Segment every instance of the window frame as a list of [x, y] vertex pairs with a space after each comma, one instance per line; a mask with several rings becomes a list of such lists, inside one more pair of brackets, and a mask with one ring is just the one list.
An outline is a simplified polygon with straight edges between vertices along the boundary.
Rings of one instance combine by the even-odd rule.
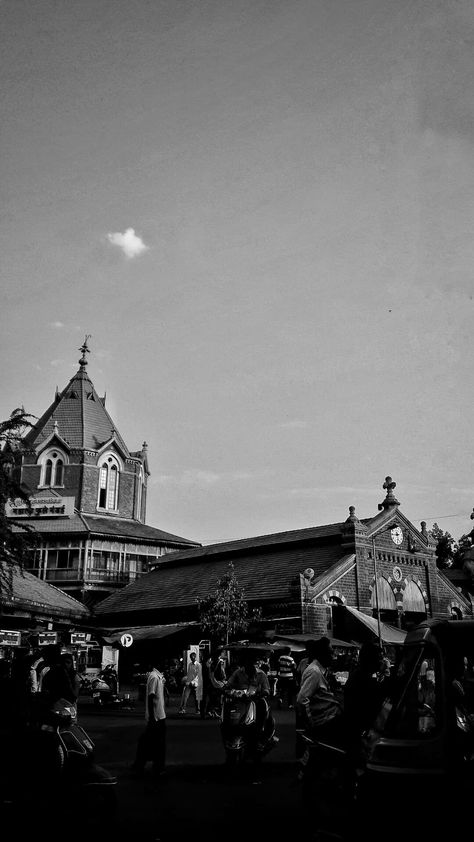
[[62, 448], [56, 447], [50, 447], [43, 452], [37, 461], [41, 468], [40, 480], [38, 486], [40, 488], [64, 488], [65, 467], [68, 463], [68, 458]]
[[97, 509], [102, 512], [118, 512], [119, 508], [120, 479], [123, 469], [119, 460], [115, 454], [110, 452], [105, 452], [100, 458], [98, 465], [99, 472], [98, 477]]

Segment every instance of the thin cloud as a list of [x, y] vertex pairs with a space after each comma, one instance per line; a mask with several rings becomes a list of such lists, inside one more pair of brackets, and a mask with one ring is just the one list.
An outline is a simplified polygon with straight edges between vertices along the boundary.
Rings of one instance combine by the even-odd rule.
[[152, 484], [161, 485], [209, 487], [219, 483], [237, 482], [246, 481], [255, 477], [251, 472], [237, 471], [220, 473], [204, 470], [197, 469], [193, 470], [185, 470], [180, 475], [163, 474], [152, 480]]
[[221, 475], [210, 471], [200, 470], [186, 470], [180, 476], [166, 475], [161, 475], [155, 480], [156, 484], [167, 484], [179, 486], [206, 486], [213, 485], [221, 479]]
[[278, 425], [281, 429], [306, 429], [308, 426], [308, 422], [303, 420], [299, 420], [295, 419], [296, 420], [292, 420], [285, 422], [283, 422]]
[[55, 321], [51, 323], [50, 322], [50, 326], [53, 328], [58, 329], [62, 329], [66, 326], [65, 325], [63, 322], [59, 321]]
[[120, 248], [126, 257], [130, 259], [134, 258], [149, 250], [149, 248], [144, 242], [141, 237], [136, 234], [134, 228], [128, 228], [123, 233], [117, 232], [107, 234], [107, 239], [111, 244]]

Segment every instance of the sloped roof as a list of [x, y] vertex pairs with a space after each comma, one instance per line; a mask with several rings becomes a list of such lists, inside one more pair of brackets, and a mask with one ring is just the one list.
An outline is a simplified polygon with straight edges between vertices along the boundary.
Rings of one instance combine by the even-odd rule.
[[[218, 579], [227, 573], [230, 560], [234, 563], [235, 575], [247, 601], [299, 601], [299, 574], [309, 566], [313, 568], [317, 577], [341, 558], [341, 547], [337, 541], [320, 546], [310, 542], [301, 542], [279, 548], [275, 546], [276, 540], [257, 546], [257, 539], [249, 539], [240, 543], [242, 551], [248, 544], [248, 550], [229, 558], [227, 543], [222, 546], [222, 553], [217, 552], [219, 545], [213, 545], [213, 552], [209, 554], [209, 547], [204, 547], [200, 550], [173, 553], [166, 557], [155, 570], [99, 603], [94, 610], [97, 616], [191, 606], [196, 606], [196, 600], [205, 597], [216, 588]], [[265, 546], [272, 548], [265, 552]]]
[[[56, 587], [42, 580], [25, 570], [21, 570], [17, 565], [7, 567], [4, 563], [0, 583], [0, 590], [1, 594], [0, 605], [8, 605], [17, 608], [25, 608], [32, 611], [36, 609], [40, 612], [46, 612], [59, 616], [78, 619], [84, 619], [90, 616], [90, 611], [86, 606]], [[5, 583], [5, 578], [11, 576], [11, 587]]]
[[202, 560], [209, 557], [228, 555], [236, 556], [264, 549], [271, 550], [272, 547], [284, 544], [298, 544], [302, 542], [310, 542], [316, 539], [330, 538], [341, 533], [341, 522], [322, 526], [281, 532], [207, 545], [190, 550], [186, 550], [161, 558], [159, 562], [160, 567], [168, 564], [179, 565], [190, 563], [196, 560]]
[[24, 438], [24, 444], [29, 448], [36, 448], [41, 445], [55, 432], [72, 448], [98, 450], [113, 437], [126, 457], [130, 455], [123, 439], [105, 408], [103, 400], [99, 397], [85, 369], [86, 362], [84, 361], [72, 379], [35, 425]]
[[[133, 541], [143, 541], [155, 543], [163, 543], [180, 546], [185, 545], [196, 546], [195, 542], [133, 520], [113, 517], [97, 517], [75, 512], [74, 516], [69, 518], [31, 518], [26, 521], [35, 531], [41, 534], [60, 534], [79, 533], [100, 535]], [[22, 532], [22, 520], [17, 523], [12, 521], [11, 527], [16, 532]]]
[[196, 546], [197, 542], [177, 536], [159, 529], [132, 520], [108, 517], [92, 516], [84, 513], [83, 518], [90, 532], [105, 535], [130, 538], [128, 539], [144, 540], [165, 542], [169, 544], [180, 544]]

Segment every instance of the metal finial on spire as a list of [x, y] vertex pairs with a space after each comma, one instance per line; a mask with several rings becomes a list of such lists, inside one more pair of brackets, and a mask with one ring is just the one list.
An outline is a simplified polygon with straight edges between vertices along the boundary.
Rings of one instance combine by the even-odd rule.
[[80, 367], [85, 367], [88, 363], [86, 357], [86, 353], [90, 353], [90, 349], [88, 347], [88, 341], [91, 337], [91, 335], [86, 335], [84, 342], [80, 349], [79, 349], [82, 354], [82, 356], [78, 363], [82, 366]]
[[382, 487], [387, 491], [387, 494], [385, 500], [377, 506], [380, 512], [383, 509], [387, 509], [391, 507], [400, 505], [393, 492], [396, 486], [396, 482], [392, 480], [391, 476], [387, 476], [384, 483]]

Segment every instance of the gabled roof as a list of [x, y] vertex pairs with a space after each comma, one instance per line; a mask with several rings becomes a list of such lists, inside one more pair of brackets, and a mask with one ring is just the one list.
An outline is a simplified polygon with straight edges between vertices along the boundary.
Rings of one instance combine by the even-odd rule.
[[[17, 565], [7, 566], [3, 564], [0, 589], [1, 593], [0, 606], [7, 606], [39, 613], [45, 613], [70, 619], [87, 619], [90, 615], [90, 611], [86, 606], [56, 587], [42, 580], [25, 570], [21, 570]], [[10, 587], [5, 583], [10, 573]]]
[[79, 369], [62, 392], [57, 394], [56, 398], [36, 424], [27, 434], [24, 439], [25, 446], [32, 449], [38, 449], [48, 441], [55, 433], [71, 447], [97, 451], [106, 443], [115, 440], [119, 449], [126, 457], [130, 456], [129, 450], [105, 408], [104, 402], [98, 395], [85, 369], [87, 362], [82, 360]]

